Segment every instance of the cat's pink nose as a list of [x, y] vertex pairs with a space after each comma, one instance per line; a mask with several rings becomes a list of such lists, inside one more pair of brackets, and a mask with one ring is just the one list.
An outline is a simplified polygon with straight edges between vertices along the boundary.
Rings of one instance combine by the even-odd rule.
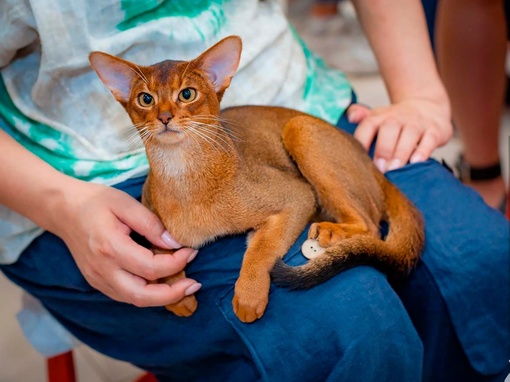
[[164, 112], [160, 114], [159, 113], [158, 119], [165, 125], [167, 125], [173, 117], [173, 115], [169, 112]]

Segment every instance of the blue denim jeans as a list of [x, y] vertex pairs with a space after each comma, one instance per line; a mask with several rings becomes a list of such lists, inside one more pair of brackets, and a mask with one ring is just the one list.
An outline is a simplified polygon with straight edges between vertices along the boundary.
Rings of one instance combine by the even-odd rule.
[[[45, 233], [32, 242], [16, 263], [0, 267], [7, 277], [37, 298], [78, 339], [101, 353], [129, 362], [154, 373], [162, 381], [348, 381], [435, 381], [502, 381], [509, 372], [510, 344], [510, 301], [509, 224], [500, 213], [487, 207], [477, 195], [463, 186], [439, 162], [429, 161], [408, 166], [386, 174], [422, 210], [426, 223], [426, 246], [422, 260], [404, 285], [395, 290], [388, 283], [384, 275], [372, 268], [362, 266], [349, 270], [310, 290], [292, 291], [271, 286], [268, 308], [261, 319], [251, 324], [241, 323], [233, 313], [231, 301], [246, 244], [244, 235], [224, 238], [202, 248], [197, 257], [187, 268], [187, 274], [204, 285], [197, 295], [199, 308], [191, 318], [179, 318], [162, 308], [140, 308], [111, 300], [90, 286], [80, 273], [64, 243], [54, 235]], [[307, 261], [300, 252], [300, 245], [306, 238], [305, 230], [283, 260], [296, 266]], [[120, 189], [139, 199], [144, 179], [137, 178], [118, 185]], [[338, 126], [352, 133], [355, 126], [348, 123], [344, 115]]]

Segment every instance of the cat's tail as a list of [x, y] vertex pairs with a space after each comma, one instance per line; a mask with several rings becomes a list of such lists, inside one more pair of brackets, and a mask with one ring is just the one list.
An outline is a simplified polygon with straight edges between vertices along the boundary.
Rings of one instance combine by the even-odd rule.
[[392, 184], [383, 175], [379, 182], [385, 195], [386, 213], [386, 219], [389, 224], [388, 234], [384, 240], [368, 235], [356, 235], [346, 239], [337, 244], [327, 248], [324, 253], [301, 266], [290, 266], [284, 263], [282, 259], [277, 260], [271, 272], [272, 281], [279, 286], [294, 289], [307, 289], [326, 281], [344, 270], [360, 265], [372, 266], [387, 274], [391, 281], [397, 281], [408, 275], [418, 261], [424, 246], [424, 233], [422, 216], [413, 204]]

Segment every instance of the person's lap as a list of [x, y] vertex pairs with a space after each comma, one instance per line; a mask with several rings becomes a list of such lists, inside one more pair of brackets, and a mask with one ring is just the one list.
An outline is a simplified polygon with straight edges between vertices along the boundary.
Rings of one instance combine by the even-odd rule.
[[[431, 159], [425, 162], [406, 166], [386, 174], [389, 179], [401, 189], [424, 215], [426, 234], [426, 245], [420, 263], [410, 276], [407, 284], [398, 292], [424, 344], [424, 380], [435, 381], [461, 380], [466, 381], [500, 381], [510, 372], [510, 303], [508, 299], [510, 295], [510, 223], [500, 212], [487, 206], [476, 192], [460, 183], [446, 167]], [[356, 126], [340, 120], [340, 125], [348, 132], [353, 133]]]
[[[465, 364], [461, 371], [474, 380], [477, 373], [470, 369], [471, 360], [478, 361], [477, 367], [488, 374], [503, 373], [500, 361], [489, 362], [478, 352], [486, 350], [470, 343], [471, 337], [461, 334], [459, 343], [456, 332], [470, 330], [469, 325], [451, 324], [450, 315], [464, 314], [464, 309], [477, 309], [469, 304], [471, 293], [475, 294], [474, 303], [490, 293], [497, 303], [502, 294], [508, 292], [505, 285], [493, 286], [490, 282], [508, 283], [508, 273], [493, 263], [504, 266], [503, 247], [499, 241], [509, 237], [500, 229], [494, 230], [495, 250], [478, 254], [469, 252], [469, 244], [486, 245], [487, 223], [508, 228], [493, 212], [484, 209], [477, 198], [460, 185], [436, 162], [427, 162], [387, 174], [423, 210], [427, 226], [427, 244], [422, 262], [411, 276], [409, 283], [399, 290], [402, 302], [381, 273], [365, 266], [352, 269], [311, 290], [294, 292], [272, 286], [268, 308], [262, 319], [252, 324], [243, 324], [234, 315], [231, 304], [234, 284], [237, 278], [245, 246], [245, 237], [225, 238], [205, 247], [187, 268], [188, 275], [204, 283], [197, 295], [199, 308], [191, 318], [177, 318], [163, 308], [140, 308], [112, 301], [89, 286], [81, 275], [68, 251], [59, 239], [48, 233], [36, 239], [15, 264], [1, 267], [7, 276], [43, 302], [46, 308], [77, 338], [99, 351], [135, 364], [173, 380], [271, 380], [338, 380], [348, 375], [350, 380], [420, 380], [423, 358], [422, 341], [425, 345], [425, 368], [435, 367], [434, 362], [450, 362], [449, 348]], [[481, 331], [481, 336], [498, 334], [504, 324], [505, 311], [497, 306], [490, 329]], [[486, 217], [479, 222], [467, 219], [458, 201], [463, 198]], [[299, 252], [300, 244], [305, 238], [305, 231], [284, 260], [294, 265], [306, 261]], [[142, 179], [121, 185], [126, 192], [139, 197]], [[470, 286], [461, 278], [472, 274], [480, 263], [478, 284]], [[445, 323], [446, 330], [432, 335], [428, 320]], [[503, 333], [502, 340], [492, 352], [497, 352], [508, 345], [508, 333]], [[440, 360], [431, 356], [439, 352], [429, 350], [438, 345], [446, 355]], [[436, 272], [451, 272], [452, 282], [446, 277], [431, 277]], [[431, 380], [451, 380], [451, 375], [430, 375]], [[474, 263], [467, 270], [462, 258], [464, 252], [471, 256], [465, 260]], [[468, 361], [461, 343], [471, 351]], [[481, 257], [494, 256], [490, 262]], [[497, 354], [503, 360], [509, 354]], [[421, 342], [411, 320], [422, 338]], [[495, 272], [491, 279], [487, 272]]]
[[[171, 376], [172, 380], [248, 380], [299, 380], [303, 381], [336, 380], [338, 374], [357, 376], [360, 381], [377, 375], [382, 380], [390, 380], [396, 376], [401, 380], [415, 380], [421, 373], [422, 350], [419, 339], [401, 303], [381, 273], [368, 267], [359, 267], [308, 291], [294, 292], [275, 287], [271, 289], [269, 305], [262, 319], [252, 324], [243, 324], [233, 313], [231, 302], [245, 244], [244, 237], [227, 238], [205, 247], [187, 268], [188, 275], [202, 282], [204, 287], [197, 293], [199, 308], [191, 318], [179, 318], [162, 308], [140, 308], [112, 301], [89, 286], [79, 272], [63, 243], [52, 234], [45, 234], [33, 242], [17, 264], [3, 268], [7, 275], [43, 302], [46, 308], [77, 338], [102, 353], [131, 362], [157, 374]], [[288, 263], [297, 264], [305, 262], [296, 243], [287, 257]]]

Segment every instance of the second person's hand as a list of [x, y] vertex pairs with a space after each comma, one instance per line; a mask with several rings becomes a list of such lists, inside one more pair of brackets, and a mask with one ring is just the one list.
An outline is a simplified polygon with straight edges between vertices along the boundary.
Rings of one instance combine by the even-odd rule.
[[429, 158], [434, 149], [448, 142], [452, 135], [453, 129], [450, 119], [448, 107], [442, 107], [429, 99], [408, 99], [388, 106], [371, 109], [359, 104], [352, 105], [347, 111], [347, 116], [350, 122], [359, 124], [354, 135], [361, 143], [368, 150], [377, 135], [374, 154], [374, 161], [377, 167], [383, 172], [400, 168], [408, 162], [414, 163], [423, 161]]

